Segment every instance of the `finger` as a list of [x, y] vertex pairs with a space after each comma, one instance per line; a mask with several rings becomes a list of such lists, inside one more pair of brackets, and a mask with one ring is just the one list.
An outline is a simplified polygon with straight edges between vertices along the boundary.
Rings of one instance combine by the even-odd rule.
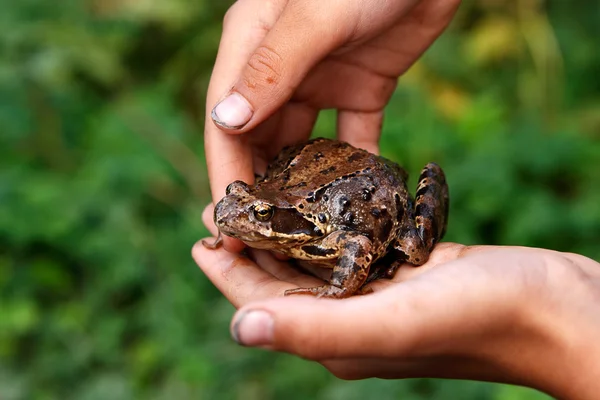
[[[267, 3], [260, 0], [239, 0], [230, 9], [225, 17], [222, 35], [218, 53], [208, 89], [205, 131], [205, 150], [213, 202], [217, 202], [224, 194], [226, 186], [234, 180], [240, 179], [250, 184], [253, 180], [253, 170], [251, 150], [247, 138], [223, 134], [213, 123], [210, 116], [213, 106], [219, 99], [222, 94], [232, 87], [245, 65], [250, 55], [263, 39], [266, 33], [275, 22], [285, 5], [285, 1], [271, 1]], [[240, 251], [244, 245], [238, 240], [224, 236], [224, 245], [229, 251]]]
[[[286, 146], [297, 144], [306, 140], [310, 137], [312, 131], [318, 116], [318, 110], [304, 103], [300, 103], [290, 102], [285, 105], [281, 111], [281, 118], [278, 127], [278, 131], [283, 134], [275, 135], [277, 153], [281, 149]], [[273, 157], [277, 154], [273, 152], [269, 157]]]
[[[404, 8], [398, 15], [407, 12], [402, 18], [394, 20], [389, 30], [352, 48], [352, 52], [345, 52], [329, 58], [315, 68], [298, 89], [294, 96], [295, 99], [309, 101], [314, 106], [325, 108], [335, 107], [341, 109], [369, 111], [380, 111], [386, 105], [396, 86], [397, 77], [405, 72], [439, 36], [447, 26], [459, 5], [461, 0], [423, 0], [412, 9]], [[325, 91], [321, 88], [326, 84], [329, 89]], [[379, 63], [373, 64], [372, 59], [377, 59]], [[375, 25], [381, 26], [382, 21]], [[332, 70], [337, 72], [331, 75]]]
[[379, 154], [379, 148], [378, 144], [380, 136], [383, 119], [383, 111], [365, 112], [345, 110], [341, 110], [338, 114], [337, 129], [338, 140], [347, 142], [356, 147], [364, 149], [374, 154]]
[[[358, 110], [372, 112], [379, 112], [384, 108], [395, 89], [397, 84], [397, 76], [384, 76], [372, 71], [355, 60], [346, 61], [341, 57], [329, 57], [313, 69], [299, 87], [293, 97], [293, 101], [300, 101], [309, 104], [313, 107], [320, 109], [334, 108], [344, 110]], [[355, 49], [351, 54], [359, 49]]]
[[310, 136], [318, 115], [318, 110], [304, 103], [293, 102], [289, 102], [282, 107], [279, 111], [264, 121], [251, 132], [250, 141], [253, 145], [254, 157], [254, 168], [256, 172], [262, 175], [268, 165], [277, 155], [283, 147], [299, 143], [307, 140]]
[[202, 219], [205, 226], [213, 236], [217, 236], [219, 233], [218, 229], [215, 224], [213, 219], [214, 205], [210, 202], [205, 208], [202, 213]]
[[[390, 77], [398, 77], [409, 69], [413, 64], [433, 43], [450, 23], [460, 4], [461, 0], [421, 0], [397, 23], [386, 32], [364, 43], [353, 51], [341, 55], [340, 59], [350, 64], [359, 66], [369, 64], [376, 75]], [[375, 58], [379, 61], [376, 66], [367, 62]]]
[[[342, 300], [283, 298], [249, 304], [236, 313], [232, 326], [232, 335], [244, 345], [261, 346], [298, 355], [313, 360], [364, 357], [416, 357], [431, 353], [442, 354], [449, 352], [456, 355], [470, 356], [479, 352], [477, 343], [465, 341], [465, 337], [486, 341], [486, 334], [494, 332], [507, 323], [514, 323], [516, 312], [514, 299], [522, 295], [519, 286], [509, 277], [500, 278], [490, 270], [499, 271], [496, 267], [505, 265], [486, 265], [487, 257], [479, 257], [473, 262], [453, 261], [441, 268], [431, 270], [413, 279], [365, 296], [358, 296]], [[254, 313], [251, 324], [245, 324], [245, 317]]]
[[335, 11], [328, 3], [314, 1], [306, 2], [292, 1], [287, 4], [276, 23], [252, 53], [233, 87], [214, 108], [211, 115], [214, 122], [223, 129], [231, 131], [246, 132], [252, 129], [271, 115], [287, 101], [311, 68], [347, 39], [352, 34], [352, 25], [347, 23], [335, 24], [331, 20], [342, 20], [343, 14], [332, 15]]
[[[296, 288], [297, 285], [281, 281], [259, 267], [253, 262], [242, 255], [229, 252], [223, 249], [208, 249], [200, 241], [193, 246], [192, 255], [195, 261], [209, 279], [225, 296], [235, 307], [239, 307], [249, 302], [280, 296], [288, 289]], [[215, 239], [209, 239], [205, 240], [209, 242]]]
[[[364, 296], [341, 300], [319, 299], [307, 297], [292, 297], [251, 304], [237, 312], [232, 323], [232, 337], [242, 344], [250, 346], [261, 346], [298, 355], [304, 358], [315, 360], [372, 356], [377, 357], [388, 353], [379, 348], [385, 332], [393, 332], [402, 338], [402, 332], [390, 331], [389, 320], [382, 312], [386, 307], [382, 303], [382, 292]], [[290, 314], [284, 315], [287, 309]]]

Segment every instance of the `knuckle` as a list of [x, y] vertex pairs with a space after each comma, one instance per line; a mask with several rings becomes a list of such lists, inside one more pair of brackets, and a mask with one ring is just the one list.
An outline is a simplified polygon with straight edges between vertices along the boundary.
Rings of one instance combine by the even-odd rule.
[[272, 85], [276, 85], [281, 81], [282, 75], [283, 59], [277, 51], [271, 47], [264, 45], [257, 48], [250, 58], [247, 63], [248, 68], [253, 72], [245, 77], [245, 83], [249, 88], [253, 88], [260, 84], [261, 86], [265, 83]]

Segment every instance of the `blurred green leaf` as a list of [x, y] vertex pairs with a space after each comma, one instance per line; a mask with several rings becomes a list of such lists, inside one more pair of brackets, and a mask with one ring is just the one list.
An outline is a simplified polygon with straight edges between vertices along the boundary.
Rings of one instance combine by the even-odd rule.
[[549, 400], [553, 398], [551, 397], [531, 389], [520, 387], [506, 385], [499, 388], [497, 393], [494, 399], [497, 400]]

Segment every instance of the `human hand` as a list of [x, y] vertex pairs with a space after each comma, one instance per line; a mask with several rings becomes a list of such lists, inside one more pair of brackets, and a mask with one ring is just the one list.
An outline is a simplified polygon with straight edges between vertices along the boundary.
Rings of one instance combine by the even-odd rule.
[[447, 243], [437, 244], [427, 264], [420, 267], [402, 266], [392, 280], [379, 280], [370, 284], [375, 293], [342, 300], [320, 299], [302, 296], [283, 297], [284, 290], [323, 284], [321, 280], [298, 271], [264, 251], [249, 250], [250, 259], [221, 249], [209, 250], [198, 244], [193, 251], [195, 260], [208, 277], [238, 310], [232, 321], [232, 335], [240, 344], [291, 353], [319, 362], [337, 376], [345, 379], [429, 377], [469, 379], [520, 384], [540, 389], [560, 398], [592, 399], [600, 389], [600, 344], [600, 264], [578, 255], [524, 247], [470, 246]]
[[[337, 138], [377, 154], [383, 110], [395, 88], [398, 76], [405, 72], [442, 32], [456, 11], [460, 0], [396, 0], [392, 1], [360, 0], [330, 1], [306, 0], [237, 0], [229, 10], [224, 20], [220, 47], [208, 90], [205, 135], [205, 147], [212, 194], [215, 204], [224, 194], [225, 187], [234, 180], [254, 181], [254, 172], [263, 172], [268, 162], [283, 146], [309, 138], [320, 109], [338, 109]], [[224, 236], [224, 246], [231, 251], [242, 250], [242, 242]]]

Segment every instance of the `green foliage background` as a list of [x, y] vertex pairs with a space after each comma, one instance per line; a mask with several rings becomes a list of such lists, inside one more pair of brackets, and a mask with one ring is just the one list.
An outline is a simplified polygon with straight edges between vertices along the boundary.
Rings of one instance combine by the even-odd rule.
[[[0, 395], [1, 399], [282, 399], [397, 399], [542, 399], [540, 393], [510, 386], [468, 382], [429, 380], [343, 382], [334, 378], [319, 366], [297, 358], [238, 347], [229, 338], [228, 325], [233, 309], [198, 270], [189, 255], [192, 244], [207, 233], [199, 216], [209, 197], [202, 142], [204, 98], [220, 34], [220, 22], [228, 3], [208, 0], [97, 0], [52, 2], [25, 0], [5, 3], [0, 18]], [[446, 170], [451, 187], [452, 211], [447, 240], [465, 243], [514, 244], [577, 252], [600, 260], [600, 88], [599, 15], [582, 2], [522, 0], [465, 0], [451, 28], [403, 78], [388, 108], [382, 140], [383, 154], [405, 165], [414, 174], [429, 160], [437, 160]], [[314, 134], [330, 136], [334, 130], [335, 115], [329, 111], [322, 114]]]

